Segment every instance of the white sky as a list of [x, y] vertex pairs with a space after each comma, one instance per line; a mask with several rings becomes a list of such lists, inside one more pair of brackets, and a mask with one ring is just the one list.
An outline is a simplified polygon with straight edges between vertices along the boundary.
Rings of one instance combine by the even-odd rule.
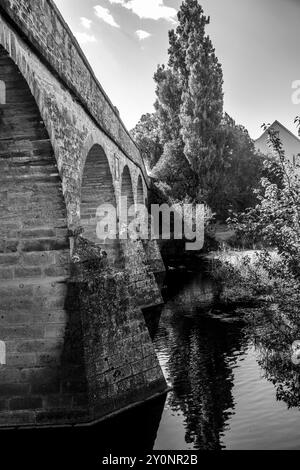
[[[295, 133], [296, 129], [293, 123], [295, 116], [300, 115], [300, 106], [292, 103], [292, 82], [300, 79], [299, 39], [300, 35], [300, 0], [199, 0], [206, 14], [211, 16], [211, 24], [208, 29], [224, 71], [225, 110], [238, 122], [247, 128], [254, 139], [261, 134], [260, 125], [278, 120]], [[168, 37], [168, 30], [174, 28], [174, 22], [181, 0], [55, 0], [58, 7], [80, 43], [99, 80], [110, 98], [119, 111], [128, 129], [133, 128], [143, 113], [152, 112], [155, 98], [155, 86], [153, 75], [159, 63], [165, 63], [167, 59]]]

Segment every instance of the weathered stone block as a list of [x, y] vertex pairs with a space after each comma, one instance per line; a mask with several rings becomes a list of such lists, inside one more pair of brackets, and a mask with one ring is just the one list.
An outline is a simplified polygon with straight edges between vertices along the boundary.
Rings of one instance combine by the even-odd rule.
[[0, 389], [0, 396], [3, 397], [19, 396], [28, 394], [30, 390], [29, 384], [15, 383], [2, 383]]
[[33, 397], [29, 396], [29, 397], [20, 398], [16, 398], [9, 400], [9, 409], [12, 410], [34, 410], [42, 408], [42, 399], [39, 397]]

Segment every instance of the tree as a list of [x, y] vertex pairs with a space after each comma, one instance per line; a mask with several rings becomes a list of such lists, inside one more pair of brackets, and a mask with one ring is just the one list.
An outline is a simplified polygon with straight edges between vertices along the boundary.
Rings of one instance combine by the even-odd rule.
[[187, 161], [182, 151], [182, 143], [180, 139], [178, 140], [173, 140], [165, 145], [163, 154], [157, 165], [153, 168], [152, 175], [154, 178], [165, 183], [168, 187], [168, 197], [174, 200], [184, 200], [188, 195], [191, 200], [195, 199], [195, 194], [193, 194], [193, 188], [195, 188], [195, 175]]
[[159, 131], [159, 126], [158, 117], [156, 113], [148, 113], [143, 115], [138, 123], [135, 127], [131, 132], [133, 138], [140, 149], [141, 152], [147, 167], [150, 171], [154, 167], [159, 160], [163, 152], [163, 147], [161, 143]]
[[[215, 170], [218, 166], [218, 159], [222, 159], [222, 153], [218, 151], [218, 133], [223, 111], [222, 70], [216, 56], [210, 39], [205, 33], [205, 27], [209, 22], [197, 0], [186, 0], [182, 3], [178, 16], [178, 28], [169, 32], [169, 58], [168, 67], [159, 66], [154, 78], [157, 85], [156, 92], [157, 96], [156, 109], [159, 117], [162, 143], [167, 144], [176, 140], [176, 147], [179, 151], [174, 154], [175, 159], [181, 152], [187, 160], [195, 174], [196, 194], [201, 192], [205, 194], [201, 201], [206, 203], [214, 185], [212, 180], [215, 174]], [[195, 188], [191, 188], [191, 192], [195, 194]]]
[[181, 139], [181, 132], [180, 115], [182, 91], [179, 75], [171, 69], [163, 65], [158, 67], [154, 77], [156, 84], [156, 91], [157, 99], [155, 103], [155, 107], [159, 123], [160, 137], [162, 144], [164, 145], [174, 140]]
[[169, 33], [168, 65], [159, 65], [154, 76], [157, 97], [154, 114], [144, 116], [132, 133], [146, 157], [154, 177], [163, 183], [162, 187], [167, 188], [173, 199], [183, 199], [187, 197], [195, 202], [206, 203], [216, 215], [218, 219], [224, 221], [230, 215], [230, 211], [237, 212], [243, 211], [257, 202], [252, 189], [258, 187], [262, 172], [262, 159], [256, 154], [253, 143], [243, 126], [237, 126], [227, 114], [223, 115], [223, 79], [222, 70], [211, 41], [205, 30], [209, 22], [197, 0], [184, 0], [178, 13], [178, 26]]
[[180, 120], [182, 128], [181, 132], [185, 146], [184, 151], [186, 157], [190, 163], [198, 178], [198, 185], [205, 201], [209, 198], [213, 188], [217, 168], [222, 162], [222, 152], [219, 147], [220, 133], [220, 127], [223, 111], [223, 94], [222, 90], [223, 80], [222, 69], [217, 59], [209, 37], [204, 35], [204, 28], [191, 31], [185, 61], [188, 74], [188, 86], [183, 90]]
[[176, 29], [169, 32], [169, 44], [170, 46], [168, 52], [169, 56], [169, 60], [168, 64], [171, 69], [179, 74], [182, 82], [182, 86], [186, 88], [188, 86], [189, 74], [189, 69], [186, 62], [188, 48], [190, 44], [190, 40], [194, 33], [198, 32], [199, 42], [199, 46], [205, 37], [205, 27], [209, 24], [210, 20], [209, 18], [205, 17], [203, 9], [197, 0], [184, 0], [178, 13], [178, 25]]
[[260, 183], [264, 170], [264, 160], [263, 156], [257, 153], [255, 149], [254, 144], [247, 131], [243, 126], [237, 125], [226, 113], [222, 123], [223, 141], [223, 163], [221, 171], [219, 171], [219, 179], [215, 178], [217, 184], [214, 190], [212, 199], [210, 203], [218, 215], [219, 219], [224, 221], [233, 213], [240, 213], [251, 207], [254, 207], [258, 201], [254, 190], [260, 189]]

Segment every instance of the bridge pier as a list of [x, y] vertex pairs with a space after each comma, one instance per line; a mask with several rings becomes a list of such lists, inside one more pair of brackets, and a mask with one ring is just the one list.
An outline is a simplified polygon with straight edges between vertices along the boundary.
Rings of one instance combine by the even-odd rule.
[[95, 251], [91, 260], [85, 256], [85, 262], [76, 264], [76, 275], [75, 280], [82, 326], [85, 364], [89, 402], [89, 420], [94, 421], [133, 405], [167, 390], [167, 386], [163, 375], [141, 310], [136, 303], [136, 299], [130, 292], [131, 284], [129, 271], [119, 271], [100, 260], [95, 264]]

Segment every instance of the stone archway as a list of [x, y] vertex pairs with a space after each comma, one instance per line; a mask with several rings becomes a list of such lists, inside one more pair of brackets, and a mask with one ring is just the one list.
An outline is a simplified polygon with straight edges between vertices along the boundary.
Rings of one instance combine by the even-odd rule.
[[128, 208], [134, 205], [134, 198], [132, 181], [130, 171], [128, 166], [126, 165], [123, 170], [122, 174], [121, 185], [121, 196], [127, 198], [127, 202]]
[[2, 105], [6, 104], [6, 85], [4, 81], [2, 80], [0, 80], [0, 105]]
[[[23, 386], [29, 390], [29, 396], [39, 389], [39, 398], [36, 402], [36, 408], [43, 408], [47, 400], [47, 393], [59, 380], [58, 366], [63, 350], [63, 340], [66, 323], [65, 301], [66, 297], [66, 280], [69, 275], [69, 246], [66, 210], [61, 181], [49, 136], [37, 104], [25, 79], [7, 51], [0, 45], [0, 74], [1, 92], [0, 115], [0, 294], [0, 314], [5, 333], [1, 333], [1, 339], [10, 345], [6, 359], [9, 366], [5, 384], [15, 383], [15, 375], [22, 367], [28, 371]], [[26, 400], [19, 399], [18, 410], [26, 409]], [[42, 386], [46, 378], [49, 388]], [[10, 399], [14, 398], [15, 393], [11, 392]], [[44, 372], [41, 378], [41, 366]]]
[[0, 366], [2, 365], [6, 365], [6, 346], [5, 342], [0, 340]]
[[[99, 245], [107, 251], [114, 252], [117, 246], [117, 207], [113, 180], [108, 159], [102, 147], [98, 144], [94, 144], [87, 155], [82, 177], [80, 212], [80, 222], [83, 229], [83, 237], [91, 242]], [[115, 219], [113, 218], [111, 227], [107, 225], [107, 233], [100, 236], [97, 230], [99, 222], [108, 216], [110, 207], [115, 209]], [[108, 232], [114, 223], [116, 230], [113, 232]]]
[[[2, 274], [2, 279], [9, 279], [41, 277], [65, 275], [69, 262], [66, 258], [65, 265], [60, 264], [61, 269], [56, 269], [59, 263], [54, 262], [54, 254], [61, 255], [61, 251], [66, 252], [69, 248], [67, 237], [67, 217], [61, 182], [56, 163], [52, 146], [38, 107], [26, 81], [5, 49], [0, 46], [0, 79], [5, 85], [5, 103], [0, 106], [0, 139], [2, 144], [0, 154], [1, 204], [0, 208], [1, 220], [1, 238], [6, 247], [0, 252], [9, 254], [16, 257], [13, 270], [8, 270], [6, 275]], [[31, 253], [39, 253], [43, 261], [33, 257]]]
[[131, 213], [129, 216], [129, 212], [135, 204], [134, 197], [133, 189], [132, 180], [129, 168], [126, 164], [123, 170], [121, 180], [121, 190], [120, 197], [121, 195], [120, 208], [120, 225], [121, 225], [120, 229], [122, 233], [125, 231], [132, 220], [134, 216]]
[[137, 204], [145, 205], [146, 197], [145, 199], [144, 192], [143, 183], [141, 175], [140, 174], [138, 178], [137, 189]]

